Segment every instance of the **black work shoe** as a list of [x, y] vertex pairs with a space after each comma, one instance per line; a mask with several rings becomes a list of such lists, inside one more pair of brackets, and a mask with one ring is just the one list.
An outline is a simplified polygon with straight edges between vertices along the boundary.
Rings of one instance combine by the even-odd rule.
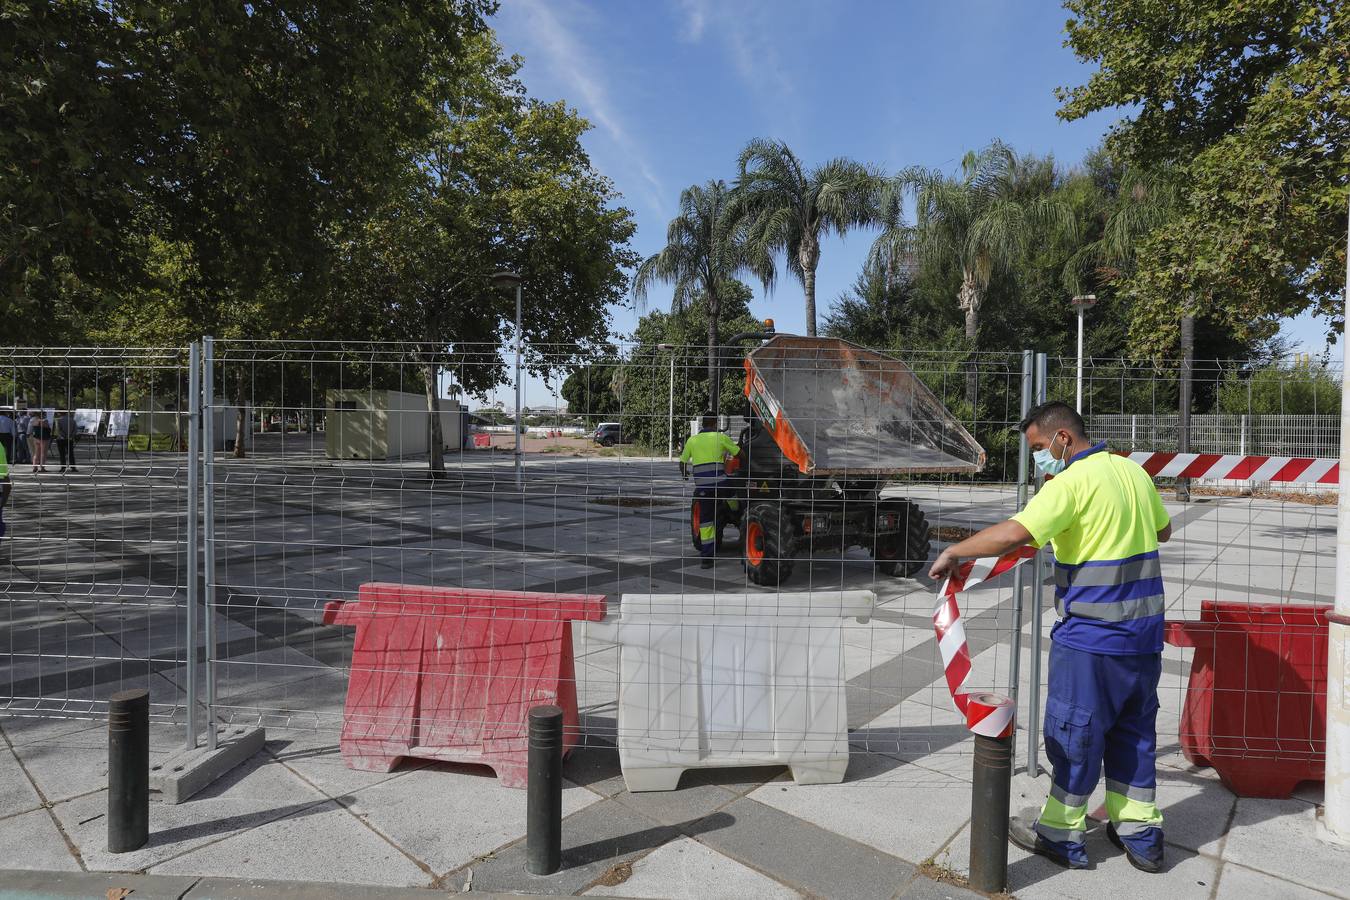
[[706, 557], [701, 559], [700, 566], [701, 569], [710, 569], [714, 567], [714, 559]]
[[1009, 839], [1013, 844], [1026, 851], [1040, 855], [1060, 866], [1069, 869], [1087, 869], [1090, 865], [1088, 861], [1076, 861], [1059, 852], [1048, 843], [1032, 827], [1017, 817], [1011, 817], [1009, 821]]
[[1162, 860], [1153, 861], [1136, 853], [1120, 838], [1115, 829], [1114, 824], [1108, 822], [1107, 835], [1112, 844], [1124, 852], [1129, 862], [1134, 868], [1147, 873], [1159, 873], [1162, 868]]

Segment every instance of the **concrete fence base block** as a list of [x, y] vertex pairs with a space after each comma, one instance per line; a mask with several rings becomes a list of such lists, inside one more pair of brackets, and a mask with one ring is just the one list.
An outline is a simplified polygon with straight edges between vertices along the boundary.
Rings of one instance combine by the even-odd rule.
[[217, 748], [212, 751], [203, 746], [190, 750], [185, 750], [151, 767], [150, 776], [150, 799], [172, 804], [182, 803], [262, 750], [265, 739], [265, 730], [261, 727], [230, 727], [219, 730]]

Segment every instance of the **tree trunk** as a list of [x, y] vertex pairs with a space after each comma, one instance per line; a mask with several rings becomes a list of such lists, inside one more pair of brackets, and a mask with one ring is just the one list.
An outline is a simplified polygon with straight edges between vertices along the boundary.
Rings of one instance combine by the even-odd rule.
[[431, 362], [424, 362], [422, 368], [429, 420], [429, 476], [431, 480], [443, 479], [446, 475], [443, 450], [444, 438], [441, 425], [439, 397], [437, 387], [438, 366]]
[[[240, 366], [237, 370], [235, 382], [235, 401], [237, 408], [233, 454], [234, 458], [241, 459], [246, 457], [245, 442], [248, 425], [247, 420], [248, 416], [244, 396], [245, 387], [243, 366]], [[284, 443], [285, 429], [285, 415], [283, 409], [282, 424], [282, 438]]]
[[709, 318], [707, 335], [708, 351], [709, 400], [707, 409], [716, 414], [720, 414], [720, 388], [722, 369], [722, 359], [719, 328], [720, 300], [714, 288], [710, 287], [707, 293]]
[[[958, 304], [965, 314], [965, 336], [972, 354], [977, 350], [978, 320], [979, 309], [982, 299], [979, 289], [976, 284], [972, 272], [963, 272], [962, 282], [958, 295]], [[966, 400], [973, 412], [978, 399], [978, 367], [977, 358], [973, 357], [967, 364]]]
[[[1180, 324], [1181, 364], [1179, 376], [1178, 439], [1178, 453], [1190, 453], [1192, 389], [1194, 358], [1194, 316], [1184, 314]], [[1177, 478], [1176, 495], [1179, 502], [1190, 502], [1190, 478]]]
[[819, 241], [816, 236], [808, 234], [803, 239], [799, 252], [799, 262], [802, 272], [805, 306], [806, 332], [809, 337], [817, 337], [815, 290], [816, 272], [820, 255]]

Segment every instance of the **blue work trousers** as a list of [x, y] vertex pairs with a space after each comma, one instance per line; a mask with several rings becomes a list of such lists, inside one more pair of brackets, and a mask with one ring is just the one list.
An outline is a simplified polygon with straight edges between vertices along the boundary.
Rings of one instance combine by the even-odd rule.
[[732, 510], [738, 509], [738, 501], [731, 496], [723, 481], [698, 485], [693, 492], [698, 505], [698, 512], [700, 528], [699, 537], [699, 552], [701, 557], [710, 558], [714, 556], [716, 544], [716, 530], [717, 502], [724, 499]]
[[1035, 830], [1069, 858], [1086, 860], [1084, 845], [1087, 805], [1105, 766], [1107, 813], [1118, 836], [1137, 854], [1151, 860], [1161, 860], [1163, 849], [1162, 819], [1155, 802], [1156, 715], [1158, 710], [1157, 689], [1161, 667], [1161, 654], [1109, 655], [1092, 653], [1052, 642], [1049, 658], [1049, 685], [1044, 722], [1045, 752], [1053, 767], [1053, 786]]

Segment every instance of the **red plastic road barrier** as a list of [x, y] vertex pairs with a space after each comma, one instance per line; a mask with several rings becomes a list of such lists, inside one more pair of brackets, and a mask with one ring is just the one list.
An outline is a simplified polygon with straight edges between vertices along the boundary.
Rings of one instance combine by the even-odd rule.
[[480, 434], [473, 434], [473, 446], [476, 448], [487, 448], [491, 446], [491, 434]]
[[1181, 744], [1186, 757], [1197, 766], [1212, 766], [1235, 795], [1250, 797], [1288, 797], [1300, 781], [1324, 779], [1328, 626], [1328, 606], [1204, 601], [1200, 621], [1167, 621], [1166, 641], [1174, 646], [1195, 648], [1181, 728]]
[[527, 714], [532, 706], [555, 704], [564, 710], [564, 754], [577, 742], [578, 722], [571, 620], [599, 621], [606, 611], [604, 596], [496, 591], [370, 583], [361, 586], [357, 602], [329, 601], [323, 621], [357, 627], [340, 744], [341, 755], [349, 768], [387, 773], [403, 756], [482, 764], [492, 767], [504, 785], [524, 788], [527, 769]]

